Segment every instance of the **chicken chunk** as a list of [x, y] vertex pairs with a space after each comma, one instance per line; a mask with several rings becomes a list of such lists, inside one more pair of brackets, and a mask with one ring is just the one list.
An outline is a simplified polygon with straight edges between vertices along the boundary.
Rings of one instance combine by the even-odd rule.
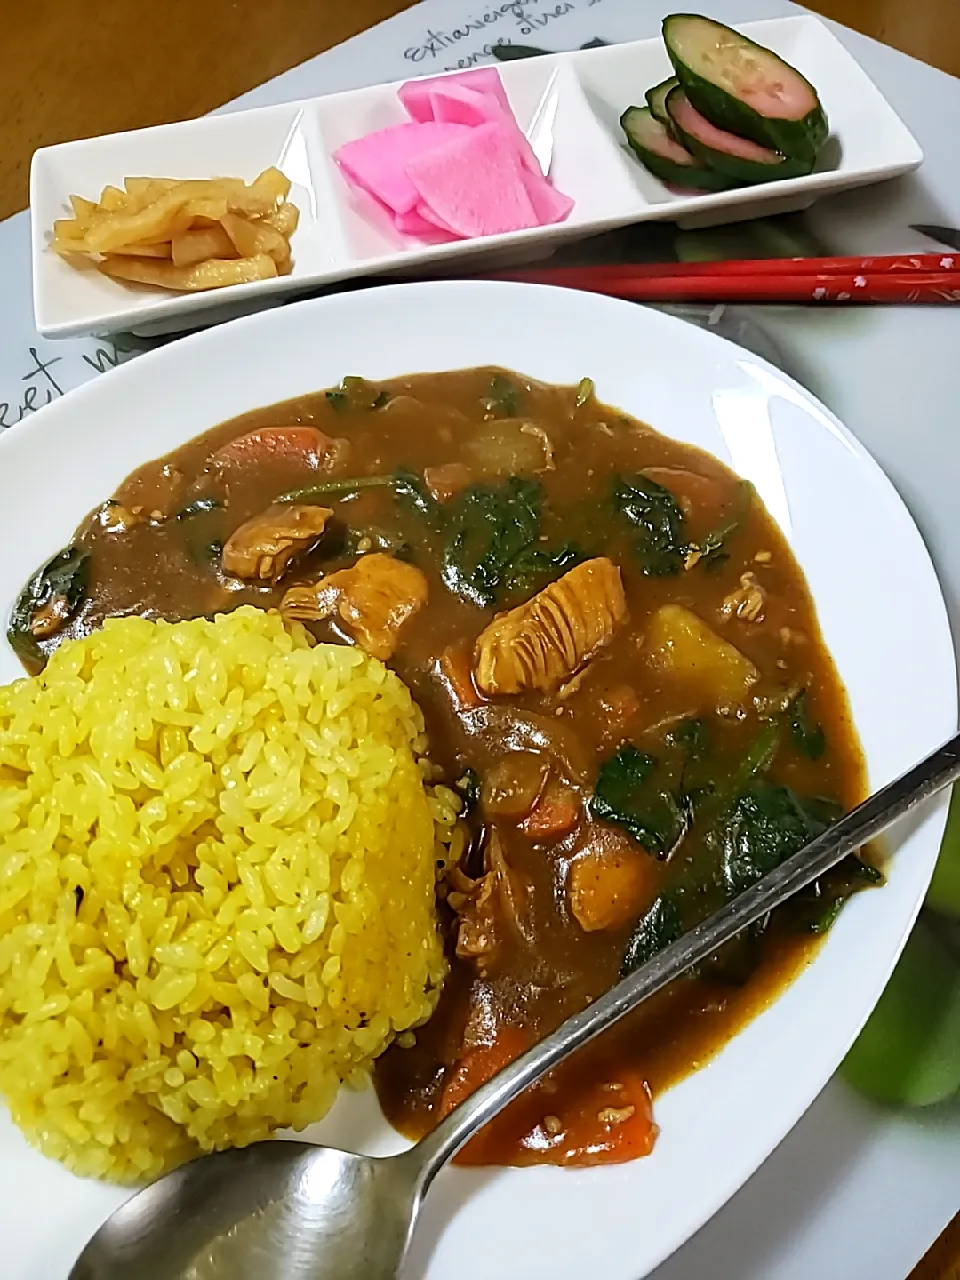
[[748, 571], [740, 575], [740, 586], [724, 598], [720, 611], [722, 616], [726, 619], [734, 616], [746, 622], [758, 622], [763, 620], [766, 597], [764, 589], [759, 583], [754, 572]]
[[576, 566], [524, 604], [498, 617], [479, 636], [476, 652], [476, 683], [482, 694], [514, 694], [528, 690], [552, 691], [574, 675], [598, 649], [606, 645], [627, 616], [627, 605], [618, 567], [605, 557], [599, 557]]
[[487, 973], [501, 947], [509, 941], [521, 945], [531, 945], [533, 941], [529, 917], [530, 884], [523, 875], [507, 863], [498, 834], [495, 829], [491, 833], [484, 852], [485, 873], [476, 880], [471, 880], [458, 870], [450, 877], [451, 889], [446, 901], [459, 916], [456, 949], [457, 956], [475, 961], [480, 974]]
[[295, 557], [309, 550], [319, 539], [333, 513], [331, 509], [312, 505], [278, 504], [242, 524], [227, 540], [222, 553], [222, 566], [225, 573], [246, 580], [254, 580], [266, 585], [273, 585], [280, 579]]
[[361, 557], [353, 566], [336, 572], [310, 586], [292, 588], [285, 594], [280, 607], [285, 616], [303, 621], [315, 621], [331, 617], [341, 623], [364, 651], [385, 662], [395, 653], [399, 630], [426, 602], [428, 594], [427, 579], [419, 569], [380, 552]]
[[497, 877], [492, 873], [486, 873], [468, 890], [455, 891], [451, 896], [458, 905], [458, 917], [456, 951], [458, 958], [475, 960], [482, 973], [498, 947], [497, 926]]
[[576, 856], [570, 867], [567, 888], [571, 913], [585, 932], [622, 928], [639, 917], [656, 894], [656, 874], [653, 860], [624, 835], [596, 824], [591, 824], [582, 852]]

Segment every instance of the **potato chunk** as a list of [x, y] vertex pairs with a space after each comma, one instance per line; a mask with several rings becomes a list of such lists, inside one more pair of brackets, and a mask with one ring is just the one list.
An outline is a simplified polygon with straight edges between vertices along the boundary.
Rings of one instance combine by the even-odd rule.
[[653, 616], [645, 641], [646, 660], [655, 672], [676, 682], [696, 697], [700, 706], [713, 709], [743, 702], [760, 675], [753, 663], [733, 645], [721, 638], [696, 614], [680, 605], [670, 604], [661, 607]]
[[625, 836], [609, 828], [592, 823], [585, 841], [586, 846], [570, 865], [567, 887], [570, 911], [585, 933], [624, 927], [640, 916], [656, 893], [656, 873], [654, 861]]

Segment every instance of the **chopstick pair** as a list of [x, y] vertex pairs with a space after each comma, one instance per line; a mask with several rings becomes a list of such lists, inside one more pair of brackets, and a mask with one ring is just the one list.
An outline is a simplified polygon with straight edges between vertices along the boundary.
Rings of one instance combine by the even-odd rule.
[[960, 254], [945, 253], [860, 257], [770, 259], [685, 263], [637, 263], [505, 270], [487, 274], [486, 278], [559, 285], [644, 302], [739, 302], [797, 304], [946, 304], [960, 302]]

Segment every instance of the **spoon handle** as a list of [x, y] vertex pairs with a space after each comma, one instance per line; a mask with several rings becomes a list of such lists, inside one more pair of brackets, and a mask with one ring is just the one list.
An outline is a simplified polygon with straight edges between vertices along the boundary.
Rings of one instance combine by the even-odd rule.
[[652, 958], [583, 1010], [575, 1014], [483, 1085], [453, 1111], [408, 1154], [418, 1162], [421, 1193], [425, 1192], [438, 1170], [476, 1132], [516, 1096], [586, 1042], [597, 1036], [641, 1003], [758, 920], [939, 791], [960, 778], [960, 734], [901, 776], [885, 786], [724, 907]]

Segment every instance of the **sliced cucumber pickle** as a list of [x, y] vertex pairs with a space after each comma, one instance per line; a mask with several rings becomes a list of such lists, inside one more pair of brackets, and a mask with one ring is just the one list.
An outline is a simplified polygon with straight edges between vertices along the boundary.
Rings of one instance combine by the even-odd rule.
[[724, 190], [734, 184], [708, 166], [699, 164], [694, 155], [672, 137], [669, 131], [654, 115], [650, 107], [631, 106], [622, 114], [620, 121], [630, 147], [642, 164], [655, 176], [663, 182], [689, 190], [713, 191]]
[[676, 87], [667, 94], [666, 105], [674, 137], [705, 167], [712, 170], [732, 183], [753, 184], [803, 176], [812, 170], [813, 159], [802, 160], [785, 156], [752, 140], [728, 132], [717, 127], [694, 107], [682, 87]]
[[661, 82], [647, 91], [645, 97], [648, 106], [655, 119], [669, 128], [669, 117], [667, 116], [665, 103], [668, 93], [679, 84], [678, 78], [674, 76]]
[[715, 127], [751, 140], [795, 160], [813, 162], [828, 133], [828, 121], [815, 89], [803, 75], [774, 53], [719, 22], [694, 14], [673, 14], [663, 21], [663, 36], [668, 54], [690, 103]]

